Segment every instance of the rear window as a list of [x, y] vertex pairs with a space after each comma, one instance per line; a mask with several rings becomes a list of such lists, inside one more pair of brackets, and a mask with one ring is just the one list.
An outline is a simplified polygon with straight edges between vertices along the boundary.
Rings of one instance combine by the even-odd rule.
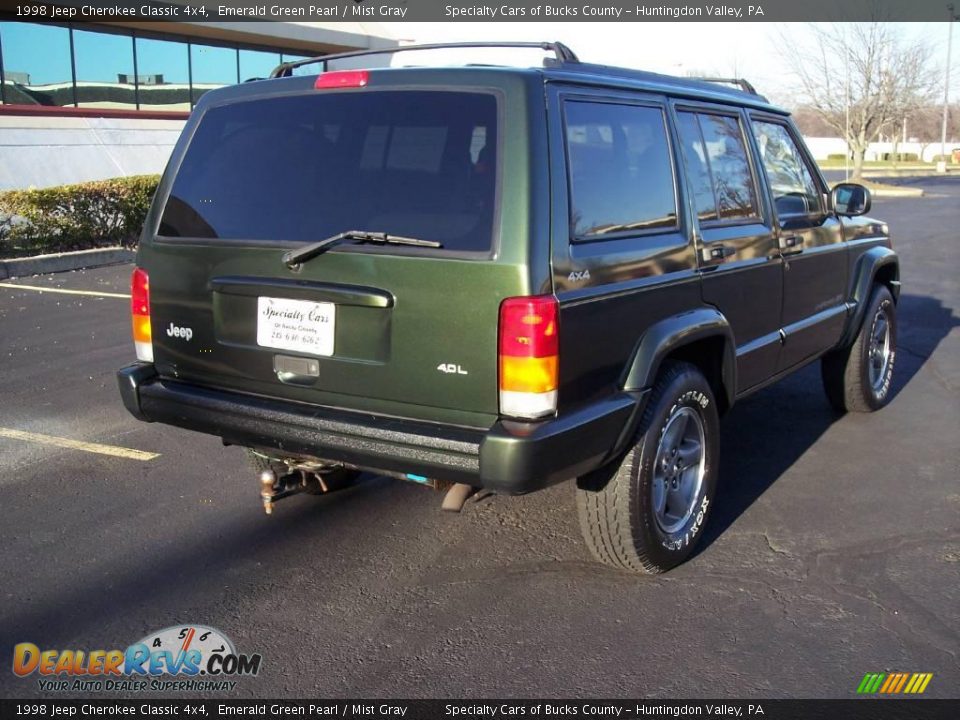
[[496, 98], [491, 94], [436, 91], [373, 91], [276, 97], [221, 106], [208, 109], [190, 142], [162, 216], [160, 230], [162, 236], [234, 240], [311, 242], [348, 230], [383, 232], [441, 242], [445, 251], [488, 251], [491, 246], [495, 200], [497, 112]]

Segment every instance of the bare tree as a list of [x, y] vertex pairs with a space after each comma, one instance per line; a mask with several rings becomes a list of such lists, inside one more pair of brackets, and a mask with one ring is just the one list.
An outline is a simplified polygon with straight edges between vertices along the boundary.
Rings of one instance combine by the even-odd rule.
[[[907, 131], [908, 139], [920, 142], [920, 155], [922, 159], [928, 145], [939, 144], [941, 138], [942, 106], [936, 105], [928, 105], [917, 109], [908, 116]], [[949, 108], [948, 139], [958, 136], [958, 125], [960, 125], [960, 108], [955, 104]]]
[[794, 121], [802, 134], [807, 137], [830, 137], [836, 132], [834, 128], [824, 121], [819, 112], [803, 105], [793, 107], [792, 113]]
[[[931, 102], [939, 77], [930, 44], [904, 38], [892, 24], [879, 22], [811, 26], [811, 43], [791, 56], [792, 69], [799, 80], [803, 103], [813, 109], [828, 125], [845, 138], [853, 155], [853, 178], [861, 178], [866, 149], [882, 132], [895, 132], [897, 127], [910, 112]], [[796, 47], [798, 43], [795, 37], [783, 47]]]

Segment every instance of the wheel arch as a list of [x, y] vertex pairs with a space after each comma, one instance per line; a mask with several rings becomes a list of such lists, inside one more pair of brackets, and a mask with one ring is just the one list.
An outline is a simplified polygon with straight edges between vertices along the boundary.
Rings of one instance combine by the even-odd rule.
[[640, 338], [625, 369], [621, 385], [625, 391], [638, 391], [652, 387], [664, 362], [672, 359], [690, 362], [702, 371], [715, 395], [721, 414], [733, 406], [736, 390], [736, 365], [734, 336], [727, 320], [717, 309], [704, 307], [666, 318], [650, 326]]
[[887, 287], [894, 299], [895, 303], [899, 301], [900, 289], [900, 280], [899, 257], [895, 251], [887, 247], [874, 247], [862, 254], [858, 259], [853, 274], [852, 289], [849, 300], [855, 306], [849, 318], [839, 346], [844, 347], [852, 343], [863, 321], [864, 314], [874, 285], [879, 283]]

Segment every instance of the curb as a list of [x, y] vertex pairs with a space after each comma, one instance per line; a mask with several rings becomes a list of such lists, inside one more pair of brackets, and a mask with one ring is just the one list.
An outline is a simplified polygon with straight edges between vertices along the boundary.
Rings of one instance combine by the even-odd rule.
[[[891, 198], [914, 198], [924, 196], [925, 192], [923, 188], [901, 186], [884, 183], [877, 183], [873, 185], [864, 183], [865, 187], [869, 190], [872, 197]], [[831, 189], [842, 181], [828, 183]]]
[[885, 188], [881, 189], [869, 188], [873, 197], [890, 198], [903, 198], [922, 197], [924, 194], [924, 190], [920, 188]]
[[0, 280], [17, 277], [60, 272], [131, 262], [135, 259], [135, 251], [120, 247], [103, 248], [4, 260], [0, 259]]

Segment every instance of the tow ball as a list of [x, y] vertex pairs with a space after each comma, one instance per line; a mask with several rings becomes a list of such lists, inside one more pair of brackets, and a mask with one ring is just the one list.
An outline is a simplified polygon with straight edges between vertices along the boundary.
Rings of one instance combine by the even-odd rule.
[[279, 478], [274, 471], [268, 469], [262, 471], [259, 476], [259, 481], [261, 490], [260, 494], [264, 510], [267, 515], [272, 514], [274, 503], [279, 500], [304, 491], [309, 486], [310, 481], [304, 471], [297, 471]]

